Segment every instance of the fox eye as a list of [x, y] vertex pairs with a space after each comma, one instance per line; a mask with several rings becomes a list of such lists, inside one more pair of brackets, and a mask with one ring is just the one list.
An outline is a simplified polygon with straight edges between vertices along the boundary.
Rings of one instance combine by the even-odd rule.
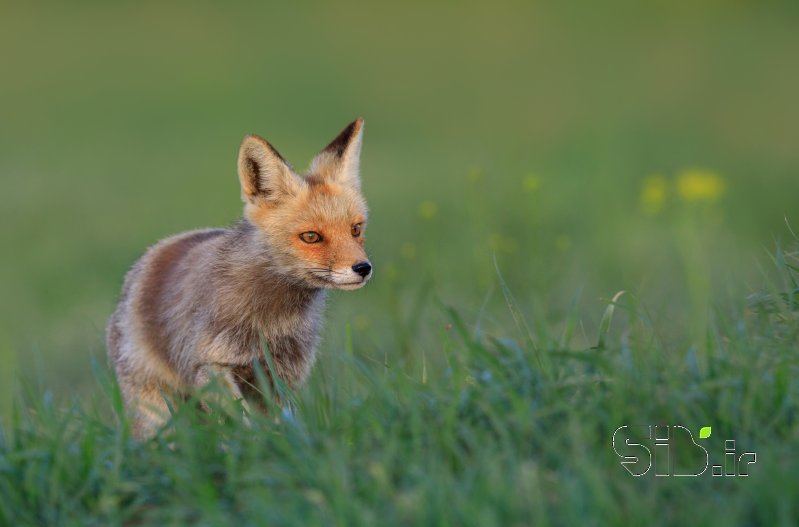
[[308, 244], [312, 244], [317, 243], [322, 241], [322, 237], [319, 233], [312, 231], [307, 231], [309, 232], [304, 232], [299, 235], [301, 240]]
[[359, 223], [352, 226], [351, 231], [353, 237], [359, 237], [361, 234], [362, 229], [362, 225], [363, 224]]

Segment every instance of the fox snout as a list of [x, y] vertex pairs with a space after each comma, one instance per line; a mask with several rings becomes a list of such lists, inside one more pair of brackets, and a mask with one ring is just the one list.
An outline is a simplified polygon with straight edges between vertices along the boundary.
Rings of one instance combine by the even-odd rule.
[[353, 266], [352, 269], [354, 272], [364, 278], [368, 277], [372, 271], [372, 267], [369, 261], [364, 261], [366, 262], [361, 262]]
[[351, 290], [358, 289], [364, 286], [372, 276], [372, 264], [368, 261], [361, 261], [350, 267], [345, 267], [341, 269], [334, 269], [330, 276], [331, 279], [329, 285], [334, 288], [344, 290]]

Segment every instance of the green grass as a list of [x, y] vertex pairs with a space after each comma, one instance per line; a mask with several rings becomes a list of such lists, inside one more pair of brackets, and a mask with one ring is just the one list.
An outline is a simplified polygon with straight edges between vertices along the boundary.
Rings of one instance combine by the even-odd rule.
[[[637, 300], [623, 296], [608, 308], [599, 329], [589, 329], [598, 345], [588, 348], [572, 348], [574, 338], [531, 329], [509, 298], [506, 317], [516, 319], [518, 332], [511, 336], [475, 331], [475, 321], [462, 318], [454, 308], [436, 307], [439, 337], [411, 367], [400, 359], [376, 357], [371, 347], [355, 338], [321, 366], [310, 389], [300, 392], [293, 415], [256, 416], [249, 428], [231, 408], [216, 408], [212, 417], [182, 405], [164, 434], [143, 444], [132, 441], [126, 428], [107, 416], [109, 408], [121, 415], [120, 395], [102, 367], [97, 374], [105, 389], [95, 404], [65, 407], [49, 398], [32, 398], [20, 405], [0, 444], [0, 522], [6, 525], [219, 524], [256, 525], [368, 525], [449, 524], [453, 525], [696, 524], [794, 525], [799, 516], [796, 449], [799, 430], [799, 388], [797, 384], [799, 319], [795, 298], [764, 292], [747, 307], [741, 304], [713, 312], [703, 346], [679, 350], [660, 339]], [[748, 477], [710, 477], [684, 478], [631, 477], [622, 467], [610, 444], [614, 429], [624, 425], [679, 424], [691, 429], [697, 442], [700, 426], [712, 426], [711, 438], [703, 440], [712, 464], [723, 462], [724, 439], [736, 439], [738, 455], [751, 450], [758, 454]], [[795, 260], [780, 261], [784, 278], [796, 286]], [[672, 464], [685, 465], [685, 444], [672, 443]], [[386, 348], [399, 345], [386, 338]]]
[[[451, 5], [261, 4], [24, 4], [4, 6], [0, 24], [0, 244], [0, 524], [220, 524], [238, 517], [252, 524], [694, 524], [796, 524], [797, 520], [797, 379], [796, 259], [799, 183], [798, 31], [795, 1], [754, 4], [699, 2], [679, 4], [463, 2]], [[299, 167], [358, 114], [366, 117], [362, 185], [372, 213], [365, 240], [377, 274], [363, 291], [331, 295], [318, 365], [298, 397], [294, 419], [258, 419], [250, 430], [233, 414], [223, 424], [179, 407], [172, 435], [137, 445], [119, 425], [115, 390], [106, 365], [103, 330], [127, 268], [147, 245], [180, 230], [231, 223], [241, 214], [234, 153], [244, 133], [259, 132]], [[623, 425], [683, 425], [694, 432], [711, 425], [708, 452], [719, 457], [726, 438], [759, 455], [749, 478], [632, 478], [611, 449], [612, 432]]]

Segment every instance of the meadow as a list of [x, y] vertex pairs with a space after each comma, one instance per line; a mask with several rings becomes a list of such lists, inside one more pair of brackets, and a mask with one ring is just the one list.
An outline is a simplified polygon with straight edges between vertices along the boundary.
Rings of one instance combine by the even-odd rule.
[[[0, 525], [608, 525], [795, 525], [799, 519], [799, 196], [798, 11], [792, 2], [650, 5], [545, 3], [362, 5], [346, 2], [283, 5], [143, 4], [8, 5], [0, 19], [0, 241]], [[320, 357], [307, 386], [292, 395], [296, 411], [255, 417], [250, 428], [227, 406], [210, 419], [187, 405], [176, 408], [170, 432], [143, 444], [132, 441], [105, 357], [104, 328], [127, 268], [148, 245], [179, 230], [230, 224], [241, 215], [234, 155], [245, 133], [263, 134], [297, 167], [301, 166], [357, 115], [366, 119], [361, 178], [371, 211], [366, 241], [376, 275], [364, 290], [330, 296]], [[721, 463], [727, 439], [758, 456], [747, 477], [683, 477], [631, 476], [613, 449], [614, 431], [623, 426], [685, 426], [714, 463]], [[684, 443], [670, 450], [675, 468], [685, 468]]]

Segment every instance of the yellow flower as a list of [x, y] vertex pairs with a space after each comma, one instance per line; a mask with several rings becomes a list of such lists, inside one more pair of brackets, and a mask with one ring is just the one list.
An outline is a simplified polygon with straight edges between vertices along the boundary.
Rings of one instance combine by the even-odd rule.
[[560, 252], [564, 252], [568, 251], [571, 246], [571, 238], [567, 235], [563, 234], [556, 237], [555, 242], [555, 246]]
[[426, 220], [432, 220], [436, 215], [438, 211], [438, 208], [435, 202], [431, 201], [426, 201], [419, 204], [418, 212], [421, 217]]
[[478, 182], [482, 179], [483, 174], [481, 169], [477, 167], [473, 167], [467, 174], [467, 179], [470, 183], [474, 184]]
[[681, 198], [686, 201], [697, 201], [714, 202], [718, 200], [725, 191], [725, 184], [722, 178], [716, 173], [712, 171], [699, 169], [690, 169], [681, 171], [677, 176], [677, 191]]
[[666, 178], [660, 175], [653, 175], [646, 178], [643, 183], [640, 196], [640, 206], [643, 211], [648, 214], [654, 215], [658, 213], [662, 210], [665, 203], [668, 192], [668, 187]]
[[530, 192], [534, 192], [539, 189], [541, 185], [541, 181], [539, 177], [533, 174], [531, 174], [524, 178], [522, 182], [522, 186], [525, 191]]

